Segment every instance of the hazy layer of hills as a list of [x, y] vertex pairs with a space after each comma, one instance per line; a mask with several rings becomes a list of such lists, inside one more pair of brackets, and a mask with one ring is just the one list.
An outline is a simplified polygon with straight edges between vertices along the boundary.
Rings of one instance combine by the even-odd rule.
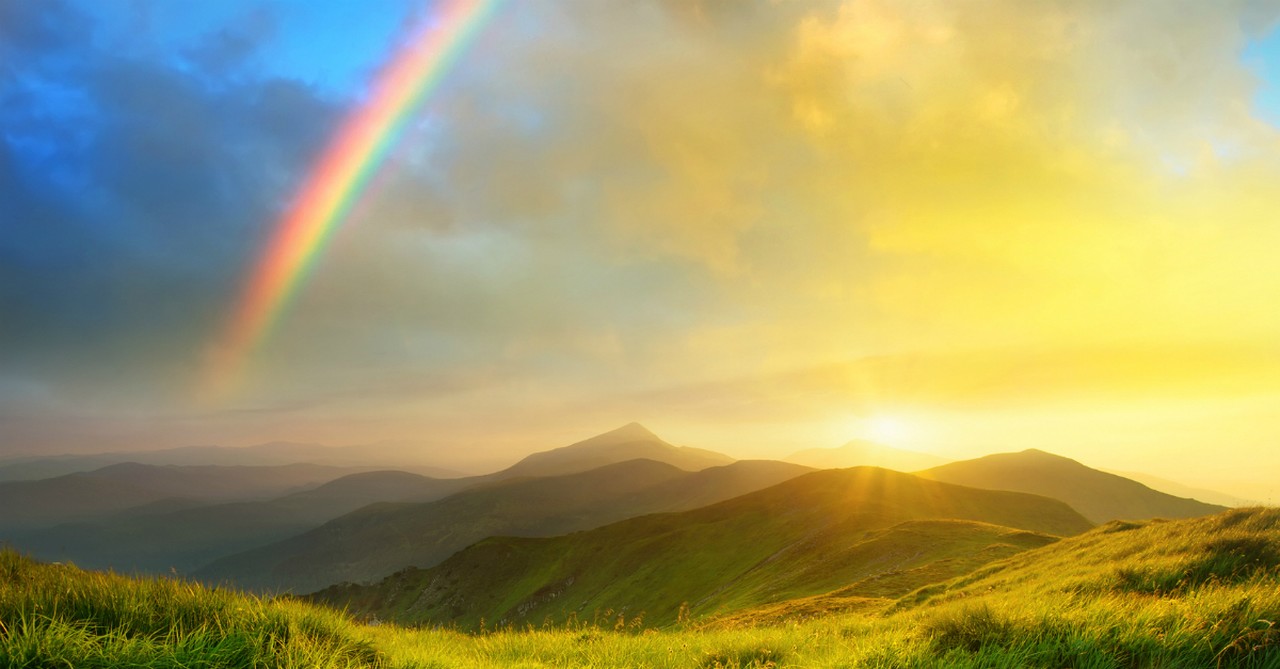
[[417, 504], [382, 504], [363, 508], [305, 533], [271, 545], [220, 559], [195, 574], [207, 582], [231, 581], [242, 587], [294, 590], [305, 593], [340, 581], [362, 581], [380, 578], [406, 566], [432, 566], [470, 544], [493, 535], [549, 536], [588, 528], [647, 513], [694, 508], [730, 498], [789, 479], [811, 470], [798, 465], [773, 461], [742, 461], [691, 473], [661, 462], [640, 458], [568, 475], [516, 479], [482, 484], [434, 502]]
[[[671, 445], [636, 423], [567, 446], [533, 454], [505, 469], [483, 476], [437, 478], [404, 471], [368, 471], [357, 465], [153, 465], [125, 463], [40, 480], [0, 482], [0, 539], [45, 559], [132, 571], [195, 573], [211, 582], [231, 581], [243, 587], [304, 592], [342, 581], [370, 582], [407, 567], [442, 567], [453, 554], [489, 537], [551, 537], [655, 513], [696, 510], [785, 482], [809, 470], [802, 465], [772, 461], [738, 461], [716, 452]], [[1019, 491], [1062, 500], [1092, 521], [1197, 515], [1214, 512], [1218, 507], [1158, 493], [1128, 479], [1094, 470], [1071, 460], [1034, 450], [939, 466], [920, 473], [926, 477], [976, 487]], [[1040, 540], [1019, 534], [996, 540], [1027, 526], [979, 515], [937, 511], [938, 516], [895, 516], [897, 522], [913, 522], [875, 546], [919, 543], [969, 548], [926, 568], [935, 576]], [[152, 454], [155, 459], [227, 458], [237, 454], [262, 461], [295, 456], [315, 456], [335, 462], [357, 457], [356, 451], [301, 444], [273, 444], [247, 449], [190, 448]], [[855, 442], [839, 447], [798, 453], [793, 458], [818, 462], [866, 461], [910, 467], [931, 456]], [[1076, 530], [1036, 528], [1037, 533], [1056, 534]]]
[[294, 464], [274, 466], [163, 466], [122, 463], [104, 467], [91, 472], [75, 473], [37, 481], [12, 481], [0, 483], [0, 529], [36, 526], [105, 516], [129, 509], [166, 502], [182, 507], [193, 503], [271, 497], [319, 485], [350, 473], [354, 469], [310, 464]]
[[473, 545], [431, 569], [402, 571], [374, 586], [338, 586], [318, 593], [314, 598], [385, 619], [416, 623], [476, 625], [481, 619], [518, 625], [606, 609], [643, 612], [652, 625], [673, 622], [684, 604], [694, 615], [717, 613], [844, 588], [859, 596], [901, 595], [919, 586], [956, 575], [982, 563], [1088, 529], [1092, 524], [1062, 502], [1026, 494], [965, 488], [878, 468], [816, 471], [759, 491], [696, 510], [634, 518], [589, 531], [545, 539], [495, 537]]
[[1132, 480], [1090, 468], [1074, 460], [1033, 449], [1016, 453], [995, 454], [971, 460], [952, 463], [919, 472], [919, 476], [972, 487], [1028, 492], [1063, 500], [1096, 524], [1116, 519], [1135, 520], [1154, 518], [1184, 518], [1206, 515], [1222, 511], [1224, 507], [1158, 492]]
[[72, 473], [93, 471], [110, 465], [124, 463], [189, 466], [209, 465], [262, 467], [306, 463], [346, 468], [350, 471], [394, 468], [437, 478], [449, 478], [463, 476], [459, 472], [436, 466], [424, 459], [425, 455], [412, 446], [392, 444], [382, 444], [355, 446], [328, 446], [317, 444], [290, 442], [271, 442], [247, 447], [193, 446], [146, 451], [128, 451], [79, 455], [21, 456], [0, 461], [0, 481], [38, 480]]
[[1154, 490], [1178, 497], [1192, 499], [1210, 504], [1227, 507], [1261, 506], [1261, 501], [1246, 499], [1214, 490], [1189, 486], [1145, 473], [1102, 469], [1102, 471], [1136, 481]]
[[[42, 558], [131, 571], [191, 571], [220, 558], [302, 534], [335, 518], [377, 502], [425, 503], [470, 488], [527, 476], [532, 470], [548, 475], [580, 472], [605, 464], [646, 457], [689, 469], [733, 460], [725, 455], [670, 445], [635, 423], [572, 445], [531, 455], [507, 469], [484, 476], [441, 479], [394, 471], [359, 473], [337, 478], [351, 469], [314, 465], [216, 467], [121, 464], [45, 480], [0, 483], [0, 500], [9, 500], [0, 518], [0, 540], [8, 540]], [[315, 453], [313, 446], [277, 444], [259, 449], [174, 449], [185, 457], [212, 450], [219, 458], [232, 451], [277, 457], [286, 452]], [[653, 501], [633, 513], [623, 504], [603, 512], [598, 523], [656, 509]], [[250, 575], [243, 579], [271, 587], [289, 586]], [[283, 492], [326, 481], [325, 485], [287, 495]], [[725, 488], [735, 494], [756, 488]], [[766, 476], [757, 487], [778, 481]], [[381, 554], [365, 546], [359, 552]], [[567, 525], [571, 530], [592, 525]], [[342, 574], [359, 575], [361, 571], [349, 570]], [[244, 480], [234, 487], [235, 474]], [[509, 523], [505, 531], [520, 531]], [[403, 554], [390, 550], [397, 560]]]
[[173, 569], [188, 573], [214, 559], [302, 533], [326, 521], [373, 503], [404, 499], [437, 499], [466, 486], [457, 479], [434, 479], [396, 470], [353, 474], [329, 482], [318, 487], [268, 500], [235, 502], [161, 509], [153, 505], [142, 510], [134, 509], [92, 522], [64, 523], [52, 527], [11, 531], [8, 536], [15, 544], [45, 559], [75, 562], [85, 567], [164, 572]]

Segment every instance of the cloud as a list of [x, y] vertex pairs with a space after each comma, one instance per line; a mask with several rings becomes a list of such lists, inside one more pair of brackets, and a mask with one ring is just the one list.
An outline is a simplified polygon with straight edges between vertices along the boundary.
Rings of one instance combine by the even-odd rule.
[[[1258, 83], [1239, 59], [1246, 42], [1276, 22], [1267, 3], [781, 2], [508, 2], [412, 118], [388, 158], [266, 342], [236, 409], [290, 407], [230, 435], [313, 421], [306, 429], [416, 431], [430, 418], [459, 432], [581, 415], [594, 426], [618, 413], [651, 411], [797, 424], [873, 400], [965, 406], [1169, 392], [1267, 393], [1267, 381], [1243, 372], [1257, 344], [1280, 333], [1280, 275], [1272, 269], [1280, 137], [1251, 107]], [[111, 52], [65, 36], [65, 26], [94, 24], [63, 4], [42, 15], [6, 2], [0, 30], [15, 31], [1, 89], [0, 198], [20, 223], [0, 232], [0, 308], [15, 315], [0, 329], [8, 373], [60, 396], [135, 403], [180, 396], [272, 226], [360, 92], [322, 93], [312, 81], [265, 73], [272, 45], [296, 39], [291, 21], [250, 11], [185, 39]]]
[[124, 57], [88, 46], [95, 40], [62, 40], [66, 30], [91, 26], [89, 19], [55, 3], [48, 11], [18, 12], [5, 27], [30, 36], [15, 43], [26, 52], [12, 62], [0, 93], [8, 102], [0, 120], [6, 129], [0, 148], [0, 196], [7, 218], [0, 241], [5, 288], [0, 294], [7, 327], [0, 328], [0, 343], [9, 373], [39, 375], [71, 394], [99, 395], [105, 388], [124, 386], [157, 399], [175, 391], [203, 332], [210, 328], [271, 221], [276, 217], [303, 166], [332, 127], [342, 108], [294, 82], [269, 79], [226, 80], [183, 61]]

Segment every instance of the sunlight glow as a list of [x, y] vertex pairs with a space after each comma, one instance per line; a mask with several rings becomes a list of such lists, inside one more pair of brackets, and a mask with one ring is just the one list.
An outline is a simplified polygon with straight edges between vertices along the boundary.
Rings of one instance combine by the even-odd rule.
[[865, 420], [861, 431], [866, 438], [874, 442], [886, 445], [899, 445], [910, 439], [913, 432], [909, 424], [899, 417], [890, 415], [876, 415]]

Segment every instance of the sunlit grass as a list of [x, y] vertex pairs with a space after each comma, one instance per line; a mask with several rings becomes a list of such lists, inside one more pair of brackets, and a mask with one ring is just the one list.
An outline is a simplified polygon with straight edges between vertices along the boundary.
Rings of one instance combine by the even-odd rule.
[[1280, 667], [1280, 526], [1280, 510], [1238, 510], [1199, 520], [1133, 525], [1115, 524], [984, 567], [979, 572], [905, 596], [888, 613], [854, 612], [791, 623], [766, 614], [754, 625], [749, 614], [715, 624], [686, 620], [662, 630], [646, 629], [633, 618], [600, 615], [594, 621], [478, 633], [361, 624], [340, 612], [285, 599], [267, 600], [163, 578], [138, 580], [58, 565], [35, 564], [11, 551], [0, 552], [0, 666], [30, 667], [644, 667], [667, 668], [734, 667]]

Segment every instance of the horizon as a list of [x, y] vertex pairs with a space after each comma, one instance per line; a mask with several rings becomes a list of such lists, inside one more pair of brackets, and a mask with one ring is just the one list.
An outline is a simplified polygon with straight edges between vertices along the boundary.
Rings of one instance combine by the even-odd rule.
[[[533, 455], [566, 448], [604, 436], [638, 428], [662, 442], [678, 448], [691, 447], [727, 456], [734, 461], [766, 460], [797, 462], [804, 460], [803, 455], [824, 451], [836, 452], [846, 447], [870, 447], [884, 451], [936, 457], [939, 461], [932, 466], [975, 460], [995, 455], [1013, 455], [1036, 452], [1069, 459], [1092, 469], [1130, 479], [1154, 490], [1178, 496], [1196, 497], [1193, 492], [1203, 493], [1212, 497], [1231, 497], [1247, 504], [1274, 506], [1273, 487], [1260, 487], [1254, 490], [1222, 490], [1197, 479], [1164, 475], [1157, 470], [1128, 470], [1109, 466], [1105, 463], [1085, 462], [1067, 455], [1034, 447], [1012, 450], [995, 450], [971, 453], [961, 457], [949, 457], [929, 451], [916, 450], [861, 438], [835, 445], [804, 448], [775, 457], [742, 456], [731, 451], [708, 448], [699, 445], [668, 440], [638, 421], [634, 421], [567, 443], [542, 446], [508, 458], [459, 460], [423, 458], [406, 450], [414, 445], [398, 442], [382, 442], [366, 444], [334, 444], [280, 440], [235, 446], [211, 444], [192, 445], [134, 451], [77, 452], [0, 456], [0, 465], [45, 458], [110, 456], [120, 454], [136, 455], [174, 451], [209, 449], [230, 451], [278, 446], [317, 447], [338, 450], [369, 449], [375, 452], [365, 460], [344, 460], [347, 466], [379, 466], [391, 470], [395, 468], [414, 469], [426, 467], [451, 472], [463, 477], [482, 476], [505, 470]], [[902, 468], [869, 462], [853, 466], [876, 466], [914, 474], [923, 469]], [[213, 464], [201, 461], [188, 466]], [[305, 464], [309, 460], [301, 459], [295, 464]], [[808, 465], [817, 471], [825, 467]]]
[[[236, 0], [196, 8], [68, 0], [9, 5], [0, 24], [0, 101], [0, 374], [0, 457], [151, 450], [197, 445], [246, 446], [276, 441], [337, 445], [402, 444], [441, 466], [485, 469], [639, 420], [667, 441], [746, 458], [773, 458], [861, 439], [956, 460], [1036, 448], [1103, 469], [1137, 472], [1264, 502], [1277, 499], [1280, 445], [1280, 274], [1272, 256], [1280, 241], [1280, 8], [1226, 3], [1048, 7], [1009, 1], [970, 5], [839, 0], [804, 3], [637, 2], [624, 4], [387, 0], [369, 4]], [[320, 189], [336, 196], [286, 263], [276, 241]], [[364, 121], [372, 128], [357, 151], [343, 149]], [[351, 159], [339, 178], [327, 166], [337, 154]]]

